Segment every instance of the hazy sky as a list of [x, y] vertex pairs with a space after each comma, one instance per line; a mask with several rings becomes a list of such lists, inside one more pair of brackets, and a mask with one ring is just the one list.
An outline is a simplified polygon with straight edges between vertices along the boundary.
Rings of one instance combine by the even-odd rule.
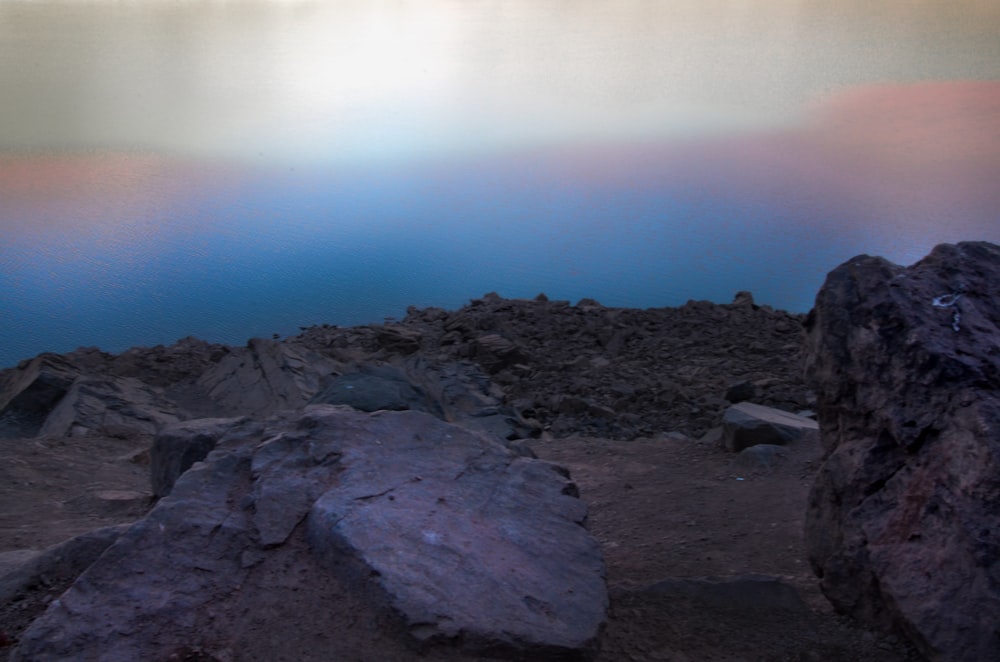
[[418, 0], [259, 1], [247, 0], [0, 0], [0, 367], [38, 352], [94, 344], [116, 351], [193, 334], [226, 343], [312, 323], [362, 323], [401, 313], [408, 304], [454, 306], [493, 289], [506, 296], [594, 297], [609, 305], [674, 305], [695, 297], [727, 302], [736, 290], [753, 289], [760, 302], [806, 311], [827, 270], [861, 251], [909, 264], [940, 242], [1000, 238], [1000, 4], [994, 0]]
[[859, 85], [903, 84], [918, 81], [997, 79], [1000, 74], [1000, 4], [989, 0], [840, 0], [834, 3], [811, 0], [575, 0], [464, 2], [456, 0], [311, 2], [307, 1], [176, 2], [165, 0], [36, 3], [7, 0], [0, 4], [0, 148], [151, 149], [162, 153], [351, 162], [436, 157], [579, 140], [653, 139], [709, 135], [730, 130], [784, 126], [804, 119], [805, 106], [829, 101]]

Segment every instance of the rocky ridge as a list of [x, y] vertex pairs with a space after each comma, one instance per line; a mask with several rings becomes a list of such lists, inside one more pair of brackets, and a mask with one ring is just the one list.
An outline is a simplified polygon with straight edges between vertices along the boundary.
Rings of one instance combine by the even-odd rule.
[[[115, 356], [87, 347], [65, 355], [43, 354], [0, 373], [0, 436], [152, 434], [169, 422], [199, 418], [266, 414], [315, 402], [357, 404], [357, 398], [344, 398], [345, 390], [387, 392], [388, 381], [403, 400], [372, 405], [387, 409], [438, 408], [432, 413], [447, 421], [464, 423], [510, 439], [583, 434], [623, 440], [676, 430], [695, 438], [718, 425], [729, 395], [735, 402], [750, 393], [755, 403], [796, 411], [812, 403], [799, 373], [803, 316], [756, 305], [745, 292], [729, 305], [693, 301], [681, 307], [640, 310], [605, 307], [590, 299], [578, 302], [505, 299], [491, 293], [456, 311], [410, 308], [403, 320], [358, 327], [314, 326], [286, 339], [252, 339], [243, 347], [230, 347], [187, 338], [174, 345], [132, 349]], [[336, 381], [356, 380], [337, 394]]]

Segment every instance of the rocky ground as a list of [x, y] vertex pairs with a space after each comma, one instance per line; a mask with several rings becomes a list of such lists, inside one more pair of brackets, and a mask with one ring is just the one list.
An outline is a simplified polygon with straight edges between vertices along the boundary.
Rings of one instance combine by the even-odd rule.
[[[87, 349], [53, 360], [52, 375], [86, 372], [104, 380], [70, 416], [38, 418], [37, 395], [0, 406], [0, 497], [0, 573], [25, 561], [36, 550], [104, 525], [134, 521], [151, 505], [148, 458], [151, 433], [142, 427], [159, 416], [181, 419], [202, 415], [231, 415], [253, 398], [268, 404], [259, 378], [223, 388], [219, 374], [279, 374], [295, 385], [282, 391], [285, 405], [299, 405], [336, 386], [330, 378], [354, 374], [358, 366], [388, 366], [411, 378], [418, 369], [446, 375], [444, 391], [458, 381], [477, 384], [475, 410], [458, 397], [444, 400], [453, 419], [471, 411], [481, 420], [499, 412], [514, 422], [509, 432], [541, 457], [568, 466], [590, 511], [588, 524], [605, 557], [612, 605], [598, 660], [916, 660], [916, 654], [895, 635], [870, 630], [835, 615], [820, 593], [806, 559], [803, 532], [807, 496], [822, 454], [815, 436], [770, 457], [739, 456], [722, 449], [716, 431], [729, 400], [748, 400], [793, 411], [809, 408], [814, 403], [801, 378], [802, 317], [756, 305], [743, 293], [729, 306], [695, 301], [679, 308], [640, 310], [606, 308], [595, 302], [513, 301], [489, 294], [460, 310], [411, 309], [403, 320], [361, 328], [310, 327], [297, 337], [235, 349], [188, 340], [176, 346], [134, 350], [115, 357]], [[29, 622], [65, 588], [67, 578], [56, 575], [0, 605], [0, 646], [13, 645]], [[143, 391], [134, 409], [108, 407], [107, 385]], [[371, 637], [370, 630], [345, 627], [334, 637]], [[99, 417], [80, 414], [99, 399], [104, 409]], [[262, 357], [286, 361], [271, 373]], [[326, 365], [326, 378], [308, 372], [315, 365]], [[64, 435], [36, 433], [59, 424]], [[435, 388], [425, 381], [409, 396]], [[455, 372], [454, 365], [471, 365], [475, 372]]]

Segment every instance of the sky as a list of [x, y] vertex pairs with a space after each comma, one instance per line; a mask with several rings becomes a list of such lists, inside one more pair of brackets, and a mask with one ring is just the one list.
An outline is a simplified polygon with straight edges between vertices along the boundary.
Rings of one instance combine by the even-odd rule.
[[773, 305], [805, 311], [825, 272], [860, 251], [910, 264], [939, 242], [1000, 237], [1000, 4], [986, 1], [641, 0], [343, 1], [4, 0], [0, 10], [0, 367], [39, 351], [95, 344], [118, 351], [132, 344], [168, 342], [191, 333], [227, 342], [315, 322], [360, 323], [402, 313], [407, 304], [456, 306], [491, 289], [509, 296], [595, 297], [611, 305], [676, 305], [691, 297], [725, 301], [738, 289], [752, 289]]
[[996, 80], [1000, 61], [1000, 7], [989, 1], [851, 0], [828, 4], [810, 0], [550, 1], [455, 2], [450, 0], [407, 2], [250, 2], [87, 1], [44, 3], [9, 0], [0, 6], [0, 74], [6, 101], [0, 109], [0, 147], [8, 149], [147, 149], [161, 154], [358, 162], [474, 153], [567, 141], [685, 138], [743, 129], [782, 127], [803, 119], [810, 105], [836, 104], [860, 85], [893, 88], [920, 81]]

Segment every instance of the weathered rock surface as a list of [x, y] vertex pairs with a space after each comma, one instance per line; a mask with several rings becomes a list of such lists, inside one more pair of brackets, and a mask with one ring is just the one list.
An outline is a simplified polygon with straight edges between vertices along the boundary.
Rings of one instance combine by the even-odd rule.
[[273, 413], [284, 409], [301, 407], [308, 403], [320, 390], [323, 379], [341, 367], [337, 362], [317, 352], [290, 343], [258, 338], [249, 341], [245, 348], [234, 349], [199, 377], [198, 384], [207, 394], [210, 400], [219, 407], [222, 415], [227, 416]]
[[88, 372], [88, 367], [75, 362], [72, 357], [44, 354], [7, 373], [0, 387], [0, 436], [78, 436], [91, 433], [112, 436], [134, 434], [151, 434], [164, 425], [180, 419], [183, 415], [172, 401], [165, 397], [161, 389], [134, 378]]
[[11, 437], [22, 436], [35, 436], [43, 426], [47, 417], [69, 390], [79, 373], [75, 366], [64, 358], [53, 354], [42, 354], [35, 358], [21, 363], [16, 369], [5, 371], [0, 377], [0, 434]]
[[158, 498], [168, 495], [177, 479], [195, 463], [204, 460], [215, 447], [222, 436], [241, 420], [237, 418], [219, 418], [215, 419], [198, 419], [168, 425], [155, 437], [150, 453], [150, 476], [153, 495]]
[[159, 390], [133, 378], [114, 378], [104, 379], [79, 376], [57, 404], [48, 414], [38, 434], [44, 436], [80, 436], [92, 433], [109, 436], [126, 436], [132, 434], [152, 434], [165, 425], [179, 420], [184, 416], [173, 402], [164, 397]]
[[399, 411], [410, 410], [431, 413], [441, 418], [443, 414], [439, 405], [434, 401], [421, 389], [412, 383], [403, 370], [391, 365], [365, 365], [358, 371], [336, 376], [317, 394], [310, 401], [314, 404], [343, 404], [365, 412], [372, 412], [382, 410]]
[[118, 525], [99, 529], [82, 534], [40, 552], [33, 553], [28, 561], [12, 571], [0, 576], [0, 605], [18, 599], [19, 595], [29, 593], [35, 585], [65, 589], [85, 570], [96, 561], [105, 550], [127, 529], [129, 525]]
[[818, 434], [818, 424], [814, 420], [774, 408], [747, 402], [742, 402], [727, 408], [723, 416], [722, 442], [728, 450], [736, 452], [758, 444], [783, 445], [796, 442], [805, 436]]
[[1000, 436], [1000, 247], [983, 242], [938, 246], [928, 257], [907, 269], [867, 255], [856, 258], [830, 272], [808, 321], [808, 374], [817, 394], [823, 443], [829, 453], [814, 484], [806, 519], [810, 559], [828, 597], [838, 609], [863, 619], [887, 621], [899, 626], [931, 660], [1000, 660]]
[[[608, 605], [600, 550], [583, 525], [587, 513], [565, 471], [550, 463], [519, 457], [490, 435], [468, 431], [419, 412], [362, 413], [333, 405], [315, 405], [262, 420], [248, 419], [211, 424], [226, 429], [206, 460], [190, 468], [151, 512], [122, 535], [22, 636], [11, 660], [86, 659], [99, 651], [101, 660], [164, 659], [173, 653], [207, 659], [403, 659], [408, 644], [430, 652], [487, 653], [522, 659], [574, 659], [592, 656]], [[324, 638], [346, 619], [373, 630], [371, 648], [344, 650], [335, 638]], [[189, 423], [192, 436], [200, 434], [198, 425]]]

